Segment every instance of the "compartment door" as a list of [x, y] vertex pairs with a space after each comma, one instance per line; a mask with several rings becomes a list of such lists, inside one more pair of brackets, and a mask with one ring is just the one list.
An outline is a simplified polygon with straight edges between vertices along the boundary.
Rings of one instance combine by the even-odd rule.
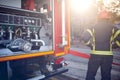
[[68, 52], [68, 50], [70, 46], [70, 7], [69, 0], [54, 0], [53, 5], [54, 3], [53, 10], [54, 8], [53, 15], [53, 19], [54, 33], [53, 31], [54, 35], [54, 44], [55, 56], [59, 56], [63, 55]]

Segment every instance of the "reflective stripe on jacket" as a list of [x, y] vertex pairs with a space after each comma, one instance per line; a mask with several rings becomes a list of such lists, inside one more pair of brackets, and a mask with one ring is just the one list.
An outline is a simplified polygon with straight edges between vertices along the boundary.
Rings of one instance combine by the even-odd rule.
[[[102, 55], [113, 55], [112, 52], [112, 42], [116, 36], [117, 35], [114, 35], [113, 28], [114, 28], [112, 24], [113, 23], [110, 23], [105, 21], [101, 22], [103, 21], [99, 22], [91, 29], [87, 29], [87, 32], [91, 35], [92, 39], [89, 40], [88, 43], [92, 42], [91, 43], [92, 47], [91, 54]], [[114, 33], [116, 34], [118, 33]]]
[[[109, 50], [111, 51], [100, 51], [95, 49], [96, 45], [95, 46], [95, 41], [94, 32], [94, 28], [93, 30], [87, 29], [87, 32], [91, 35], [92, 39], [91, 39], [86, 43], [87, 45], [91, 43], [92, 45], [92, 47], [91, 54], [104, 55], [112, 55], [112, 49]], [[110, 45], [111, 43], [110, 48], [112, 48], [112, 39], [110, 43]]]
[[[120, 47], [120, 39], [119, 41], [120, 37], [120, 30], [117, 30], [115, 34], [114, 35], [115, 43], [118, 44], [116, 45]], [[119, 37], [119, 39], [118, 40], [115, 38]]]

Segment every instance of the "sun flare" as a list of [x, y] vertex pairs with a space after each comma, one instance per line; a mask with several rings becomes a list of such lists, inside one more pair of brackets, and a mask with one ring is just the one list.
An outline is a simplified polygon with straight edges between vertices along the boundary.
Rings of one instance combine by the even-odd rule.
[[90, 0], [71, 0], [71, 9], [78, 12], [84, 12], [88, 10], [91, 5], [92, 1]]

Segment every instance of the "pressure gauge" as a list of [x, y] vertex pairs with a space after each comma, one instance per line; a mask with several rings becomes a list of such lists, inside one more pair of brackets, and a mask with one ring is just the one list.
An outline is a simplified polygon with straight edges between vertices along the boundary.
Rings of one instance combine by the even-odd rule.
[[28, 22], [31, 23], [31, 20], [29, 18]]
[[32, 20], [32, 24], [36, 23], [34, 22], [36, 21]]
[[24, 21], [26, 24], [28, 22], [26, 18]]

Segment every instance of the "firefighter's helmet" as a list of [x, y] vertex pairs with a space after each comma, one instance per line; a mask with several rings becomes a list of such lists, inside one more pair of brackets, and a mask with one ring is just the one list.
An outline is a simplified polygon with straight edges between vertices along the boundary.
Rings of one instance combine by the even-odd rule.
[[98, 13], [98, 18], [101, 19], [109, 19], [110, 17], [110, 13], [105, 10], [103, 10]]

